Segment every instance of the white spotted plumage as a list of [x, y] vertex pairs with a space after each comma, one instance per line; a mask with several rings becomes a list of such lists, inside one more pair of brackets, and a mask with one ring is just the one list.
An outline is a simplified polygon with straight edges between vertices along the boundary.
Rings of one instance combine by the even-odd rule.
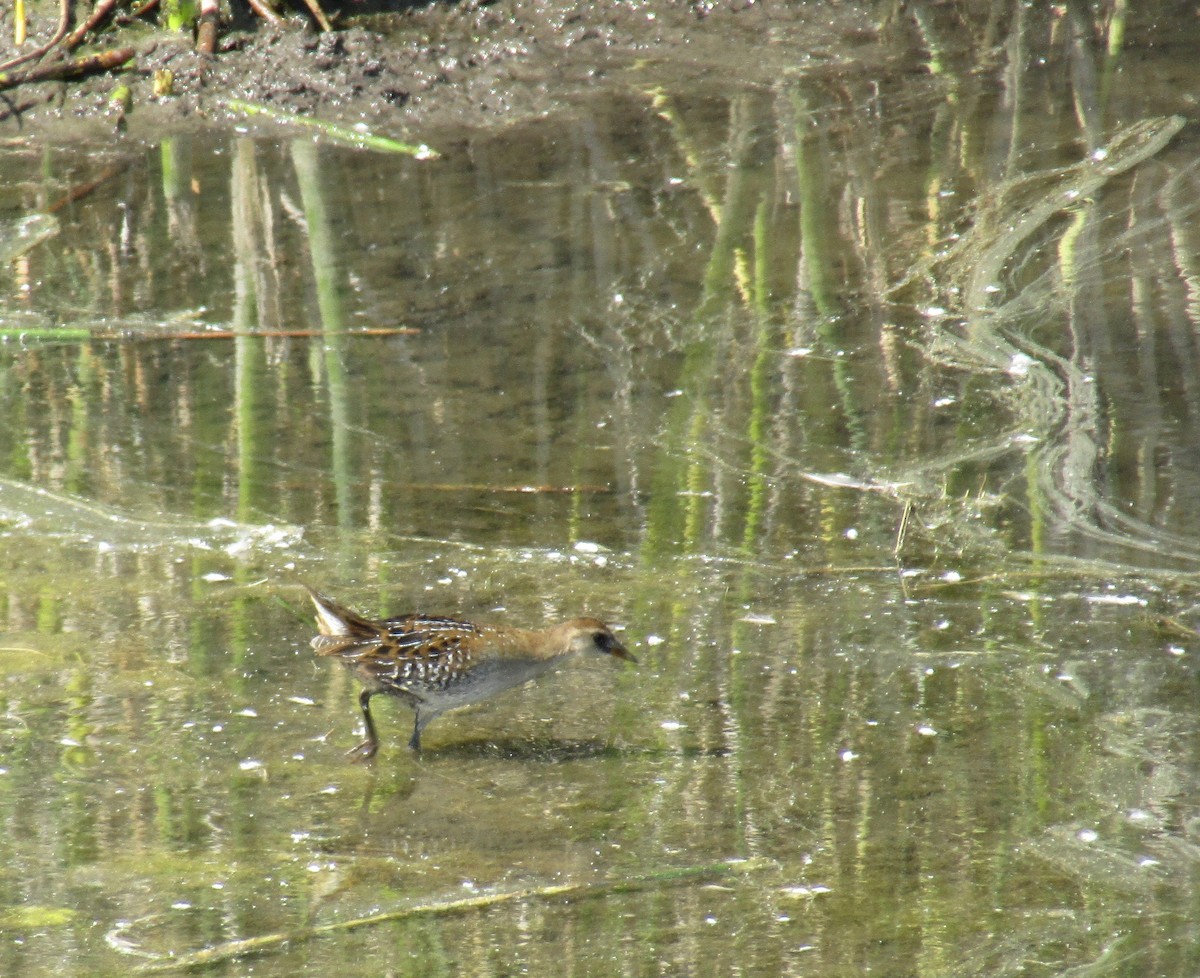
[[336, 657], [352, 669], [364, 686], [359, 698], [368, 737], [353, 753], [362, 758], [372, 757], [379, 745], [369, 707], [370, 697], [380, 692], [403, 698], [417, 713], [410, 748], [419, 749], [421, 730], [440, 713], [486, 699], [502, 690], [525, 683], [572, 654], [589, 650], [636, 662], [602, 622], [588, 618], [575, 619], [543, 632], [476, 624], [452, 618], [414, 614], [374, 622], [308, 588], [317, 610], [318, 635], [310, 643], [318, 655]]

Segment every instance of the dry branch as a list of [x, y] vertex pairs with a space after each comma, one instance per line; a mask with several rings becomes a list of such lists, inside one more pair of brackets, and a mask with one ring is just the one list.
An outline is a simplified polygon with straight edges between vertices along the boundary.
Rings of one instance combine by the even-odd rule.
[[104, 71], [113, 70], [122, 66], [135, 57], [134, 48], [121, 48], [91, 55], [69, 61], [36, 67], [23, 71], [0, 72], [0, 92], [26, 84], [55, 80], [69, 80]]
[[230, 941], [197, 951], [159, 960], [137, 969], [137, 974], [154, 974], [209, 968], [232, 960], [282, 949], [322, 937], [404, 920], [434, 916], [460, 915], [511, 903], [538, 901], [574, 902], [612, 895], [679, 886], [739, 876], [769, 868], [772, 864], [764, 860], [735, 861], [665, 870], [654, 873], [592, 883], [585, 882], [532, 886], [452, 900], [418, 904], [364, 917], [355, 918], [324, 925]]

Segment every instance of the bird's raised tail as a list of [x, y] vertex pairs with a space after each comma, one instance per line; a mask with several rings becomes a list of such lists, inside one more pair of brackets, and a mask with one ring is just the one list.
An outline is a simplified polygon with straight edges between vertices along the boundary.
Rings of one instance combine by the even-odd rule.
[[320, 634], [311, 641], [311, 645], [318, 655], [327, 656], [350, 653], [355, 654], [365, 648], [375, 648], [387, 635], [386, 628], [365, 618], [312, 588], [306, 585], [317, 612], [316, 623]]

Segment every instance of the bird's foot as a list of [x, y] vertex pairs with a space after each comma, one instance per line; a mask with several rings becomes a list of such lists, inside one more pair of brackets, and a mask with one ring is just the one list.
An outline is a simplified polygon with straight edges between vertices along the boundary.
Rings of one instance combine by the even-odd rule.
[[367, 761], [374, 757], [378, 749], [378, 743], [372, 739], [368, 739], [347, 751], [347, 757], [353, 762]]

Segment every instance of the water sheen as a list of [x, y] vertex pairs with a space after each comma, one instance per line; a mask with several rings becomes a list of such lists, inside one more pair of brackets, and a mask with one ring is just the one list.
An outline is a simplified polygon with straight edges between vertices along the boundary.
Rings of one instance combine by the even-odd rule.
[[[1195, 47], [1150, 44], [1193, 23], [1132, 25], [1124, 50], [1104, 54], [1108, 25], [1022, 7], [991, 22], [939, 23], [920, 17], [884, 28], [894, 68], [785, 74], [768, 88], [727, 78], [678, 88], [639, 72], [555, 118], [447, 139], [438, 162], [297, 142], [178, 136], [155, 146], [0, 149], [0, 225], [54, 213], [0, 268], [0, 857], [0, 974], [104, 976], [195, 963], [225, 974], [934, 974], [1196, 974], [1196, 571], [1200, 569], [1198, 177], [1194, 133], [1173, 123], [1183, 95], [1157, 86]], [[431, 725], [419, 760], [404, 749], [412, 717], [397, 701], [376, 701], [383, 747], [374, 764], [347, 764], [358, 721], [353, 677], [312, 655], [304, 581], [370, 614], [422, 611], [534, 626], [585, 613], [616, 623], [640, 667], [589, 661]]]

